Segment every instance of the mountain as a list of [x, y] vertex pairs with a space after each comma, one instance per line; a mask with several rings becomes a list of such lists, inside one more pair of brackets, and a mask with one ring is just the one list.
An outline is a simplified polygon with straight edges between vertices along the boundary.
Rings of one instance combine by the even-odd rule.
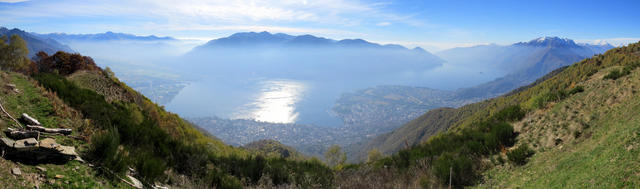
[[56, 33], [42, 34], [34, 33], [30, 33], [33, 35], [40, 36], [38, 37], [53, 39], [65, 43], [69, 43], [75, 41], [116, 41], [121, 40], [144, 41], [171, 41], [176, 39], [169, 37], [158, 37], [154, 35], [146, 36], [139, 36], [131, 34], [121, 33], [116, 33], [108, 31], [104, 33], [90, 34], [76, 34]]
[[43, 51], [49, 54], [53, 54], [57, 52], [57, 51], [74, 52], [70, 47], [50, 38], [44, 38], [37, 35], [32, 34], [16, 28], [10, 30], [4, 27], [0, 27], [0, 36], [6, 35], [8, 38], [12, 35], [18, 35], [27, 42], [27, 46], [29, 50], [28, 57], [34, 57], [38, 52]]
[[576, 44], [573, 40], [556, 37], [542, 37], [526, 42], [521, 42], [505, 47], [504, 51], [497, 51], [502, 53], [495, 55], [497, 57], [504, 57], [499, 64], [511, 66], [515, 68], [505, 76], [496, 79], [490, 82], [473, 87], [458, 90], [456, 93], [459, 98], [491, 98], [528, 84], [554, 70], [593, 55], [598, 54], [589, 47]]
[[[409, 187], [419, 183], [423, 187], [445, 187], [450, 183], [456, 187], [501, 188], [560, 188], [570, 186], [580, 188], [594, 187], [599, 188], [633, 186], [639, 184], [640, 172], [635, 168], [640, 167], [640, 163], [634, 159], [640, 154], [638, 148], [640, 141], [638, 135], [640, 119], [632, 118], [640, 112], [640, 98], [637, 89], [640, 84], [640, 42], [612, 49], [603, 54], [599, 54], [553, 71], [530, 85], [518, 89], [498, 97], [456, 108], [434, 109], [390, 134], [407, 137], [381, 143], [401, 143], [397, 153], [373, 162], [359, 164], [355, 169], [338, 173], [338, 185], [345, 187], [353, 186], [368, 187]], [[428, 138], [422, 134], [438, 132]]]
[[[220, 74], [235, 73], [242, 72], [289, 78], [294, 77], [326, 77], [332, 73], [334, 77], [349, 74], [382, 74], [387, 75], [407, 71], [418, 71], [432, 68], [443, 62], [440, 58], [422, 49], [410, 49], [397, 45], [382, 45], [359, 39], [352, 39], [336, 40], [310, 35], [304, 35], [294, 36], [280, 33], [274, 34], [267, 32], [244, 32], [217, 39], [212, 40], [203, 45], [196, 47], [185, 55], [183, 62], [188, 62], [199, 69], [189, 70], [201, 72], [203, 69], [215, 71]], [[283, 74], [282, 69], [298, 70], [298, 73]], [[180, 63], [177, 68], [186, 69]]]
[[592, 50], [594, 53], [601, 54], [605, 53], [606, 51], [610, 49], [614, 48], [616, 47], [606, 42], [602, 42], [600, 43], [593, 44], [585, 43], [580, 44], [580, 45], [588, 48]]
[[[405, 47], [393, 44], [382, 45], [361, 39], [350, 39], [336, 40], [310, 35], [304, 35], [294, 36], [282, 33], [277, 33], [273, 34], [265, 31], [261, 32], [244, 32], [232, 34], [231, 36], [212, 40], [203, 45], [194, 48], [194, 51], [200, 51], [208, 49], [256, 46], [286, 47], [299, 47], [301, 46], [306, 47], [323, 48], [328, 47], [335, 48], [339, 47], [346, 48], [370, 48], [391, 49], [410, 50]], [[414, 49], [417, 52], [428, 54], [431, 54], [419, 47]], [[438, 57], [430, 57], [434, 59]]]

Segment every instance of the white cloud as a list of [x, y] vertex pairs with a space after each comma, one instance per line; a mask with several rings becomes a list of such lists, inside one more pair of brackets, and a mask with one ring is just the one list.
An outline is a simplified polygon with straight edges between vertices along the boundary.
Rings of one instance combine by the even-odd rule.
[[28, 1], [30, 0], [0, 0], [0, 2], [5, 3], [15, 3]]
[[635, 43], [640, 41], [640, 38], [608, 38], [604, 39], [582, 39], [576, 40], [577, 42], [593, 44], [603, 44], [608, 43], [614, 46], [622, 46], [626, 45], [630, 43]]
[[61, 1], [30, 1], [27, 6], [19, 6], [9, 7], [0, 11], [4, 18], [0, 18], [0, 21], [6, 21], [12, 18], [26, 19], [33, 18], [84, 18], [88, 17], [101, 18], [119, 18], [133, 21], [140, 20], [150, 20], [158, 24], [173, 28], [177, 27], [207, 25], [275, 25], [284, 26], [317, 25], [328, 28], [360, 26], [366, 23], [380, 23], [384, 24], [388, 21], [419, 25], [420, 21], [412, 20], [412, 16], [402, 15], [381, 11], [385, 4], [375, 3], [365, 3], [358, 0], [326, 0], [318, 1], [296, 0], [268, 1], [244, 0], [183, 0], [179, 1], [171, 0], [97, 0], [90, 1], [79, 0], [65, 0]]
[[380, 22], [375, 25], [380, 26], [388, 26], [392, 24], [389, 22]]

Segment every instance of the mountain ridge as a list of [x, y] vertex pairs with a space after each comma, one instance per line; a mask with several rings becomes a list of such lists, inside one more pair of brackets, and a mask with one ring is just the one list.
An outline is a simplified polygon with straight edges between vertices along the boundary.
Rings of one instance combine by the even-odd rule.
[[58, 51], [75, 52], [68, 45], [63, 44], [56, 40], [48, 38], [43, 38], [41, 37], [17, 28], [9, 29], [4, 27], [0, 27], [0, 36], [7, 35], [8, 38], [15, 34], [19, 36], [27, 42], [27, 46], [29, 51], [28, 57], [30, 58], [34, 57], [37, 52], [43, 51], [49, 54], [53, 54]]
[[38, 36], [42, 38], [49, 38], [63, 42], [68, 43], [72, 41], [111, 41], [124, 40], [147, 41], [172, 41], [177, 39], [170, 37], [159, 37], [154, 35], [142, 36], [132, 34], [124, 33], [117, 33], [110, 31], [102, 33], [88, 34], [77, 34], [57, 33], [53, 33], [41, 34], [33, 32], [31, 34]]

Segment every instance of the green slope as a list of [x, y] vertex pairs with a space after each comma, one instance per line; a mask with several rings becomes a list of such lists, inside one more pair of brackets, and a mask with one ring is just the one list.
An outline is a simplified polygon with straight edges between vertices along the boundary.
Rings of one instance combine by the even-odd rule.
[[[18, 118], [21, 113], [26, 113], [36, 118], [44, 125], [48, 127], [54, 127], [71, 128], [74, 132], [70, 135], [81, 140], [60, 136], [48, 136], [54, 138], [59, 144], [66, 145], [75, 146], [78, 151], [85, 151], [89, 144], [85, 142], [82, 138], [86, 138], [91, 132], [90, 126], [81, 116], [79, 112], [68, 106], [53, 93], [48, 92], [43, 88], [38, 86], [36, 81], [28, 77], [21, 74], [0, 71], [0, 83], [2, 87], [0, 90], [0, 102], [9, 114], [14, 117]], [[4, 188], [33, 188], [36, 186], [43, 188], [80, 188], [84, 187], [93, 188], [125, 188], [129, 186], [120, 182], [110, 180], [99, 176], [99, 172], [86, 164], [73, 161], [63, 165], [53, 164], [48, 164], [32, 165], [0, 158], [0, 165], [5, 168], [0, 171], [1, 178], [0, 185]], [[4, 130], [9, 127], [16, 128], [14, 122], [4, 114], [0, 117], [0, 130]], [[5, 87], [6, 84], [14, 84], [19, 91], [18, 93], [13, 92]], [[11, 168], [19, 168], [23, 174], [17, 177], [11, 173]], [[56, 179], [55, 175], [62, 175], [63, 178]], [[36, 168], [36, 166], [44, 168], [44, 171]]]
[[[62, 52], [58, 52], [52, 55], [38, 52], [36, 61], [24, 61], [18, 68], [0, 60], [1, 101], [9, 113], [15, 117], [23, 113], [27, 113], [41, 121], [45, 127], [74, 129], [71, 136], [49, 135], [62, 145], [75, 146], [77, 151], [86, 163], [72, 161], [54, 165], [39, 161], [32, 161], [26, 164], [19, 159], [10, 159], [0, 158], [0, 164], [7, 168], [0, 171], [0, 185], [11, 188], [32, 188], [36, 186], [47, 188], [125, 188], [130, 187], [121, 180], [128, 175], [132, 175], [140, 180], [147, 188], [157, 184], [172, 187], [197, 188], [229, 188], [287, 186], [292, 187], [331, 187], [334, 172], [318, 160], [295, 159], [278, 157], [267, 157], [225, 144], [207, 134], [178, 116], [165, 110], [117, 79], [108, 69], [104, 70], [98, 67], [90, 57]], [[21, 54], [7, 54], [4, 48], [0, 57], [26, 60], [26, 51]], [[0, 130], [11, 126], [11, 119], [3, 115], [0, 119]], [[20, 175], [11, 175], [10, 170], [16, 167], [24, 172]], [[6, 84], [14, 84], [19, 91], [17, 93]], [[38, 166], [47, 170], [42, 171]]]
[[[382, 164], [386, 170], [396, 170], [395, 177], [405, 177], [400, 181], [392, 179], [389, 181], [400, 182], [393, 187], [410, 187], [420, 183], [423, 187], [443, 185], [448, 181], [449, 167], [453, 167], [454, 177], [454, 185], [458, 187], [476, 185], [487, 187], [510, 188], [526, 187], [531, 188], [558, 188], [579, 186], [592, 187], [620, 187], [637, 185], [639, 172], [637, 143], [640, 127], [634, 115], [638, 114], [638, 102], [639, 96], [637, 92], [640, 61], [640, 42], [611, 50], [604, 54], [580, 61], [549, 76], [531, 86], [524, 87], [504, 96], [465, 106], [452, 113], [455, 115], [467, 110], [469, 113], [453, 120], [447, 131], [430, 138], [425, 142], [376, 162], [355, 166], [362, 174], [370, 174], [363, 170], [379, 169]], [[499, 120], [508, 121], [519, 135], [515, 138], [516, 144], [503, 143], [498, 149], [487, 137], [491, 136], [493, 128], [500, 124]], [[509, 153], [518, 146], [529, 146], [536, 154], [523, 166], [503, 161], [514, 154]], [[439, 116], [435, 119], [417, 120], [414, 124], [419, 125], [416, 130], [404, 132], [406, 137], [418, 138], [413, 133], [421, 133], [434, 129], [429, 127], [434, 125], [438, 127], [453, 118]], [[512, 108], [519, 106], [526, 113], [521, 120], [517, 113]], [[497, 139], [509, 141], [509, 138], [500, 137]], [[398, 142], [391, 142], [397, 146]], [[337, 181], [342, 184], [346, 181]]]
[[[486, 181], [480, 187], [519, 188], [616, 188], [631, 187], [640, 185], [640, 125], [640, 96], [638, 92], [640, 84], [640, 72], [636, 70], [632, 71], [629, 75], [616, 80], [606, 80], [602, 78], [613, 69], [620, 69], [620, 67], [613, 67], [602, 70], [594, 75], [588, 80], [577, 84], [584, 86], [584, 92], [535, 112], [526, 117], [523, 121], [516, 124], [516, 128], [522, 133], [519, 138], [537, 148], [538, 153], [532, 157], [527, 165], [521, 167], [505, 166], [498, 166], [485, 174]], [[559, 138], [562, 142], [556, 145]]]

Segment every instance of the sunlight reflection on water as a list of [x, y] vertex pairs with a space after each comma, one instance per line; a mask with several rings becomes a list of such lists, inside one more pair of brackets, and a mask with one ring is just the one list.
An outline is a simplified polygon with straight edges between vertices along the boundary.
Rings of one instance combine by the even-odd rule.
[[240, 107], [233, 119], [253, 119], [257, 121], [279, 123], [295, 123], [299, 114], [296, 110], [296, 105], [302, 98], [306, 88], [304, 84], [300, 82], [288, 80], [270, 80], [264, 81], [259, 85], [261, 87], [260, 91], [252, 101]]

